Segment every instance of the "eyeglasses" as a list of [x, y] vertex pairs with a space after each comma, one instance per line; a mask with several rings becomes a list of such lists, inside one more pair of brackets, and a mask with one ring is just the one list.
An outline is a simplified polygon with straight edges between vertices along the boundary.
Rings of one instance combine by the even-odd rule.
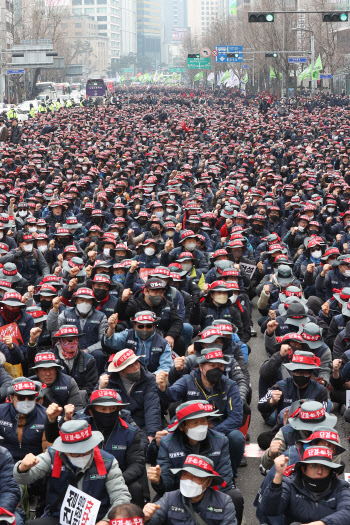
[[29, 395], [19, 395], [17, 394], [15, 395], [18, 401], [23, 401], [27, 399], [27, 400], [31, 401], [35, 400], [37, 396], [35, 394]]
[[330, 469], [330, 467], [320, 464], [310, 463], [312, 464], [308, 464], [311, 469], [314, 470], [320, 470], [318, 469], [329, 471]]
[[154, 325], [152, 324], [139, 324], [138, 322], [137, 327], [137, 329], [141, 330], [144, 329], [149, 330], [153, 330]]
[[313, 253], [315, 251], [320, 250], [320, 246], [316, 246], [312, 248], [310, 248], [311, 253]]

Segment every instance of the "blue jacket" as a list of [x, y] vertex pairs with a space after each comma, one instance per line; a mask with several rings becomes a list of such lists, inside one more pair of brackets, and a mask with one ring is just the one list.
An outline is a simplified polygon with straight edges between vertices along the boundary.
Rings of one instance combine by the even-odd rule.
[[151, 256], [147, 256], [145, 253], [141, 253], [141, 254], [135, 257], [135, 258], [139, 263], [139, 267], [142, 268], [150, 268], [154, 269], [160, 265], [160, 260], [155, 254]]
[[[120, 376], [118, 373], [111, 373], [107, 388], [113, 389], [120, 394], [123, 402], [130, 403], [128, 407], [133, 419], [138, 426], [147, 433], [147, 436], [154, 436], [157, 431], [162, 429], [160, 403], [155, 377], [141, 365], [141, 378], [133, 386], [129, 394], [127, 394]], [[99, 389], [97, 384], [95, 389]]]
[[[61, 506], [59, 503], [51, 512], [50, 508], [55, 506], [57, 500], [60, 501], [60, 497], [64, 495], [69, 485], [76, 486], [76, 477], [74, 472], [62, 462], [60, 476], [56, 478], [51, 475], [48, 479], [47, 486], [47, 506], [45, 510], [49, 516], [59, 518]], [[99, 475], [95, 461], [93, 461], [89, 469], [84, 472], [83, 488], [83, 492], [89, 494], [101, 502], [96, 522], [102, 519], [106, 514], [110, 507], [110, 502], [109, 495], [106, 489], [106, 475]], [[114, 457], [104, 450], [100, 450], [105, 468], [108, 473], [112, 466]], [[49, 446], [48, 451], [50, 455], [52, 465], [54, 462], [56, 450]]]
[[107, 318], [108, 319], [113, 313], [114, 315], [115, 308], [118, 300], [116, 296], [110, 293], [107, 302], [103, 303], [100, 308], [96, 308], [96, 310], [101, 312], [105, 314]]
[[[179, 247], [174, 249], [169, 253], [162, 251], [160, 259], [161, 266], [167, 266], [171, 263], [176, 261], [179, 257], [181, 253], [185, 251], [181, 248], [183, 247]], [[196, 248], [192, 253], [196, 262], [195, 266], [197, 270], [201, 270], [205, 275], [209, 269], [205, 256]]]
[[[175, 475], [171, 473], [170, 469], [175, 468], [182, 468], [185, 460], [187, 456], [194, 452], [193, 448], [189, 445], [189, 441], [183, 431], [177, 429], [160, 439], [157, 463], [161, 467], [162, 493], [171, 491], [179, 488], [179, 481], [182, 473]], [[214, 462], [214, 470], [219, 473], [226, 483], [226, 487], [218, 487], [225, 492], [232, 487], [233, 474], [229, 457], [229, 449], [228, 438], [215, 430], [208, 428], [207, 436], [205, 440], [198, 442], [199, 450], [195, 452], [209, 458]], [[157, 491], [157, 485], [153, 485]]]
[[132, 349], [136, 355], [144, 355], [147, 357], [139, 359], [150, 372], [156, 374], [161, 370], [168, 372], [173, 365], [173, 361], [171, 355], [171, 348], [168, 342], [156, 332], [146, 340], [141, 340], [137, 335], [134, 329], [130, 329], [122, 332], [115, 333], [109, 338], [105, 335], [101, 344], [114, 352], [117, 352], [126, 348]]
[[94, 309], [93, 314], [88, 316], [86, 319], [83, 330], [81, 328], [81, 318], [77, 314], [75, 308], [68, 308], [62, 312], [65, 318], [65, 324], [75, 325], [78, 328], [79, 332], [84, 334], [79, 340], [79, 347], [85, 349], [86, 349], [100, 341], [99, 333], [99, 329], [100, 325], [102, 319], [105, 318], [105, 314], [101, 312]]
[[333, 289], [340, 289], [350, 286], [350, 277], [345, 277], [340, 274], [339, 268], [335, 268], [335, 269], [328, 272], [324, 278], [321, 277], [321, 275], [318, 276], [316, 282], [316, 291], [318, 296], [318, 289], [323, 286], [325, 293], [325, 298], [326, 300], [330, 299], [333, 295]]
[[15, 461], [23, 459], [26, 454], [31, 453], [37, 455], [43, 452], [42, 447], [42, 442], [46, 417], [46, 408], [37, 403], [33, 411], [26, 415], [20, 416], [25, 418], [25, 425], [21, 428], [23, 429], [21, 443], [18, 438], [18, 419], [19, 415], [12, 403], [5, 403], [0, 405], [0, 435], [3, 439], [2, 444], [11, 454]]
[[[208, 488], [205, 493], [202, 499], [196, 506], [196, 511], [207, 525], [218, 525], [220, 520], [220, 525], [237, 525], [235, 509], [231, 497], [219, 491]], [[189, 500], [181, 495], [180, 490], [171, 492], [167, 492], [157, 503], [160, 507], [149, 521], [149, 525], [178, 525], [182, 524], [191, 525], [197, 525], [197, 523], [187, 510], [185, 509], [184, 502], [189, 506]]]
[[179, 401], [184, 402], [194, 400], [198, 401], [203, 400], [208, 400], [213, 406], [215, 410], [218, 409], [223, 415], [222, 419], [217, 417], [213, 422], [213, 427], [217, 431], [227, 435], [233, 430], [239, 429], [242, 423], [243, 413], [243, 407], [242, 402], [236, 382], [225, 376], [221, 378], [222, 388], [219, 386], [214, 386], [211, 391], [206, 390], [201, 382], [200, 378], [201, 374], [198, 368], [188, 374], [184, 375], [164, 392], [159, 392], [160, 397], [166, 402], [170, 403], [174, 401]]
[[281, 485], [270, 485], [266, 487], [261, 502], [261, 512], [265, 515], [277, 516], [282, 514], [285, 518], [284, 522], [286, 525], [294, 522], [309, 523], [316, 521], [321, 521], [327, 525], [346, 525], [350, 519], [350, 492], [348, 483], [334, 476], [329, 491], [318, 499], [314, 499], [312, 494], [304, 488], [299, 472], [288, 477], [284, 477]]
[[0, 497], [1, 507], [14, 514], [16, 508], [19, 503], [21, 498], [21, 494], [19, 486], [15, 481], [13, 477], [13, 469], [14, 463], [13, 459], [11, 455], [6, 448], [0, 446], [0, 475], [1, 479], [0, 492]]

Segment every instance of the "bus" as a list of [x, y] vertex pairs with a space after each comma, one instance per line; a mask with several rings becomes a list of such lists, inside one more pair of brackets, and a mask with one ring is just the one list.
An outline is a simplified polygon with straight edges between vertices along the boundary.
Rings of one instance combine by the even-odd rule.
[[106, 87], [106, 88], [110, 93], [114, 93], [115, 89], [115, 82], [112, 80], [104, 80]]
[[100, 79], [88, 79], [86, 85], [86, 96], [89, 97], [101, 97], [105, 96], [106, 92], [106, 86], [104, 80]]
[[39, 82], [35, 84], [35, 95], [37, 99], [42, 99], [43, 101], [47, 97], [50, 99], [56, 99], [57, 97], [57, 87], [55, 83], [53, 82]]

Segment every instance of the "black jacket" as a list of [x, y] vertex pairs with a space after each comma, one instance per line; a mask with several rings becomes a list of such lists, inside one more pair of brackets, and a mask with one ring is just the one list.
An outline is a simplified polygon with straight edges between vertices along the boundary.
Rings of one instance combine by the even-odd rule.
[[9, 142], [13, 144], [19, 144], [21, 139], [22, 131], [22, 130], [18, 125], [16, 126], [11, 126], [11, 133], [10, 140]]

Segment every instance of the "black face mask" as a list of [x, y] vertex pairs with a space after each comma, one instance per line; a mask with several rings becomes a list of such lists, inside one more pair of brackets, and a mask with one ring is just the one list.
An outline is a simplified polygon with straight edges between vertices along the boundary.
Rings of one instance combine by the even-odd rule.
[[306, 388], [310, 380], [310, 377], [304, 376], [299, 376], [293, 375], [293, 381], [298, 387], [299, 388]]
[[271, 222], [277, 222], [279, 220], [279, 216], [277, 215], [270, 215], [270, 217], [269, 217]]
[[263, 227], [262, 225], [254, 224], [252, 226], [253, 231], [259, 233], [261, 232]]
[[42, 300], [40, 301], [41, 307], [46, 313], [49, 312], [50, 309], [52, 305], [52, 301], [46, 300]]
[[118, 420], [118, 409], [114, 412], [110, 413], [97, 412], [96, 410], [93, 410], [93, 416], [96, 424], [99, 429], [105, 430], [109, 431], [113, 429], [116, 424]]
[[159, 232], [158, 228], [154, 227], [152, 227], [151, 226], [150, 231], [154, 237], [155, 236], [156, 236], [160, 234], [160, 230]]
[[109, 292], [108, 290], [102, 289], [95, 289], [94, 292], [94, 294], [97, 300], [100, 301], [104, 300], [107, 296]]
[[332, 474], [332, 470], [327, 477], [323, 478], [319, 478], [315, 479], [311, 478], [304, 473], [302, 471], [302, 479], [305, 486], [310, 492], [321, 494], [327, 490], [331, 482]]
[[211, 369], [206, 372], [206, 378], [210, 383], [214, 385], [218, 383], [221, 379], [223, 374], [224, 374], [224, 371], [218, 368], [213, 368], [215, 369]]

